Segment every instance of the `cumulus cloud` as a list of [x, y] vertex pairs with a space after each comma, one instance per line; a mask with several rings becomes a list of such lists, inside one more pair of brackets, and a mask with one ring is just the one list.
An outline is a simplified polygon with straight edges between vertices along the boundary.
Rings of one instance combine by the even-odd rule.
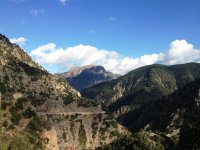
[[31, 14], [36, 16], [45, 12], [45, 10], [43, 9], [34, 9], [30, 11]]
[[66, 4], [68, 0], [59, 0], [62, 5], [66, 5]]
[[174, 40], [170, 45], [169, 49], [165, 55], [164, 61], [160, 61], [162, 62], [169, 65], [174, 64], [180, 63], [195, 62], [199, 62], [200, 60], [200, 50], [195, 49], [193, 45], [188, 43], [186, 40]]
[[18, 37], [20, 38], [11, 38], [10, 41], [11, 43], [15, 43], [21, 46], [25, 45], [25, 42], [28, 40], [23, 37]]
[[123, 56], [117, 52], [108, 50], [101, 49], [88, 45], [80, 45], [72, 47], [69, 47], [65, 49], [61, 48], [57, 48], [55, 44], [51, 43], [44, 45], [40, 46], [36, 49], [32, 50], [30, 54], [38, 63], [52, 65], [56, 65], [60, 67], [69, 68], [75, 65], [83, 66], [84, 65], [95, 64], [104, 66], [108, 70], [112, 72], [120, 74], [124, 74], [132, 70], [142, 66], [157, 63], [167, 64], [171, 65], [172, 64], [192, 62], [199, 62], [200, 58], [200, 50], [194, 49], [193, 45], [184, 40], [176, 40], [171, 43], [167, 51], [156, 54], [146, 55], [141, 56], [136, 58]]

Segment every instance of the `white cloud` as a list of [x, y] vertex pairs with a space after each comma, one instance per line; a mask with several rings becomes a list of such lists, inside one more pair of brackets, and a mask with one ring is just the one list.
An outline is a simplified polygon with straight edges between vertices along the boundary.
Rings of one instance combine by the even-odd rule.
[[15, 43], [21, 46], [25, 45], [25, 42], [28, 40], [23, 37], [18, 37], [20, 38], [11, 38], [10, 41], [11, 43]]
[[66, 4], [68, 0], [59, 0], [62, 5], [66, 5]]
[[194, 49], [193, 45], [188, 43], [186, 40], [176, 40], [171, 43], [168, 51], [163, 62], [166, 64], [172, 65], [170, 64], [185, 63], [194, 61], [195, 62], [199, 62], [200, 60], [200, 50]]
[[31, 14], [36, 16], [45, 12], [45, 10], [43, 9], [34, 9], [30, 11]]
[[124, 74], [134, 69], [142, 66], [156, 63], [169, 64], [185, 63], [190, 62], [200, 62], [200, 50], [194, 49], [193, 45], [188, 43], [184, 40], [176, 40], [171, 43], [168, 50], [166, 52], [162, 52], [158, 54], [144, 55], [140, 57], [136, 58], [130, 57], [125, 57], [115, 51], [111, 51], [107, 50], [99, 49], [95, 47], [87, 45], [80, 45], [72, 47], [69, 47], [65, 49], [61, 48], [57, 48], [54, 43], [50, 43], [39, 47], [31, 51], [30, 55], [39, 63], [44, 64], [51, 65], [55, 65], [60, 67], [64, 67], [66, 69], [75, 65], [81, 65], [79, 66], [93, 64], [105, 66], [104, 67], [108, 70], [115, 73]]

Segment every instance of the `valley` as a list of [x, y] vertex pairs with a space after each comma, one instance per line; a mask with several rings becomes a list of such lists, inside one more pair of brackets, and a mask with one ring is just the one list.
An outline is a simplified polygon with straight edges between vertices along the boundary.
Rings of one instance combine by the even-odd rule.
[[200, 150], [200, 25], [200, 0], [63, 0], [0, 0], [0, 150]]
[[[8, 150], [12, 149], [21, 150], [56, 150], [75, 149], [80, 150], [87, 149], [102, 150], [141, 149], [150, 150], [159, 149], [163, 150], [180, 149], [196, 149], [200, 146], [199, 139], [200, 94], [200, 63], [190, 63], [170, 66], [155, 64], [141, 67], [115, 79], [110, 80], [95, 84], [85, 88], [79, 92], [69, 85], [68, 81], [57, 75], [52, 75], [32, 60], [30, 56], [23, 51], [18, 45], [10, 43], [4, 35], [0, 35], [0, 74], [1, 125], [1, 150]], [[77, 70], [79, 73], [84, 71]]]

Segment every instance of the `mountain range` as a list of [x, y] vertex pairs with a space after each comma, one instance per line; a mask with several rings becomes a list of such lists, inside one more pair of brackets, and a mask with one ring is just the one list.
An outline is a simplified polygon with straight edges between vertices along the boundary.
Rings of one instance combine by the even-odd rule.
[[124, 113], [137, 108], [151, 101], [154, 101], [164, 96], [166, 96], [183, 87], [189, 83], [200, 77], [200, 63], [187, 63], [189, 64], [184, 64], [168, 66], [157, 64], [142, 67], [134, 70], [125, 75], [118, 78], [109, 82], [105, 82], [92, 86], [81, 91], [81, 95], [88, 98], [92, 99], [96, 99], [98, 101], [103, 102], [106, 107], [108, 107], [109, 111], [118, 113]]
[[56, 75], [63, 78], [64, 79], [73, 87], [77, 90], [80, 91], [81, 91], [84, 89], [93, 85], [107, 81], [109, 81], [118, 78], [120, 75], [112, 73], [108, 71], [107, 72], [103, 66], [88, 65], [86, 66], [78, 67], [74, 67], [72, 68], [68, 71], [63, 73], [55, 74]]
[[[108, 72], [101, 66], [88, 66], [72, 69], [66, 73], [53, 75], [32, 60], [30, 56], [23, 51], [18, 45], [10, 43], [8, 38], [0, 34], [0, 99], [1, 105], [0, 118], [0, 150], [7, 150], [13, 149], [18, 150], [53, 150], [70, 149], [123, 150], [137, 150], [177, 150], [199, 149], [200, 145], [200, 63], [189, 63], [169, 66], [157, 64], [141, 67], [130, 72], [122, 76], [114, 75]], [[71, 78], [72, 82], [81, 85], [80, 93], [65, 80]], [[83, 82], [89, 78], [93, 78], [88, 82]], [[105, 78], [107, 74], [110, 78]], [[102, 83], [97, 82], [102, 81]]]

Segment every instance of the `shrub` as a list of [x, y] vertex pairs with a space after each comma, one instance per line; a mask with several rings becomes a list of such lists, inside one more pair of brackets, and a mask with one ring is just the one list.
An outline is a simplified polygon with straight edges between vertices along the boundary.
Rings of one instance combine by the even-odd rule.
[[39, 131], [40, 132], [44, 129], [50, 130], [52, 126], [51, 126], [50, 122], [49, 122], [45, 120], [44, 119], [44, 118], [36, 116], [29, 122], [28, 126], [28, 130], [29, 128], [30, 130], [35, 132]]
[[0, 92], [5, 93], [7, 92], [7, 90], [5, 85], [6, 84], [0, 81], [0, 85], [1, 89], [0, 87]]
[[73, 101], [73, 97], [70, 93], [69, 95], [65, 96], [63, 99], [64, 104], [67, 105], [71, 104]]
[[22, 116], [20, 115], [22, 114], [17, 113], [13, 115], [12, 114], [11, 121], [14, 125], [19, 125], [19, 121], [20, 121]]
[[23, 113], [24, 118], [30, 118], [36, 116], [36, 112], [29, 106]]
[[64, 131], [62, 134], [62, 137], [65, 141], [66, 139], [66, 133]]
[[78, 132], [79, 138], [79, 144], [83, 147], [85, 147], [87, 140], [86, 133], [84, 127], [85, 126], [81, 123], [79, 130], [79, 134]]

